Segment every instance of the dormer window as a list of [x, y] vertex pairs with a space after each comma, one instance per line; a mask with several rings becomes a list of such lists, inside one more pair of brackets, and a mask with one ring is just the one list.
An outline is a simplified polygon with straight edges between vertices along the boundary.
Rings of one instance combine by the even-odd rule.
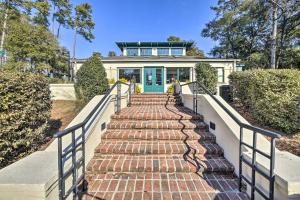
[[138, 56], [138, 48], [127, 48], [127, 56]]
[[140, 51], [141, 56], [152, 56], [152, 48], [141, 48]]
[[171, 51], [171, 55], [174, 56], [182, 56], [183, 54], [183, 48], [172, 48]]
[[117, 42], [117, 44], [120, 49], [123, 53], [123, 56], [141, 56], [145, 57], [156, 56], [174, 56], [178, 57], [182, 56], [186, 56], [186, 49], [189, 49], [193, 44], [193, 42], [188, 42], [182, 41], [184, 42]]
[[168, 56], [169, 54], [169, 48], [157, 48], [157, 55], [160, 56]]

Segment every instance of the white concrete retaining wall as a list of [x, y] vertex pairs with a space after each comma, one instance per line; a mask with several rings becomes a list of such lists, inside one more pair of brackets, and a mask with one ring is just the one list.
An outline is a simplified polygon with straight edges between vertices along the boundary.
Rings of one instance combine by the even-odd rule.
[[[41, 151], [35, 152], [24, 158], [1, 170], [0, 171], [0, 200], [18, 200], [22, 199], [31, 200], [58, 200], [58, 164], [57, 159], [58, 155], [57, 148], [57, 140], [55, 139], [45, 151]], [[101, 141], [101, 136], [105, 131], [107, 129], [101, 130], [101, 126], [104, 122], [107, 125], [110, 121], [111, 115], [115, 113], [115, 106], [116, 102], [115, 99], [116, 89], [114, 89], [111, 96], [108, 104], [103, 108], [102, 112], [97, 113], [96, 117], [90, 128], [87, 132], [86, 139], [86, 149], [85, 160], [87, 165], [93, 156], [94, 150]], [[72, 121], [67, 128], [79, 123], [83, 121], [95, 106], [99, 103], [103, 96], [101, 95], [93, 98]], [[122, 95], [121, 108], [123, 108], [127, 105], [128, 97], [127, 95]], [[63, 139], [63, 147], [70, 145], [71, 138], [66, 135]], [[72, 179], [70, 178], [65, 182], [69, 183]], [[75, 132], [77, 136], [80, 132], [80, 130]], [[65, 163], [66, 168], [70, 166]], [[122, 85], [122, 87], [128, 87], [123, 85]]]
[[74, 84], [50, 84], [51, 98], [53, 100], [76, 100], [76, 96], [75, 91]]
[[[240, 128], [226, 112], [208, 95], [198, 95], [198, 112], [204, 116], [204, 121], [208, 124], [211, 122], [215, 123], [215, 130], [210, 129], [210, 132], [214, 134], [217, 142], [224, 150], [224, 155], [226, 159], [234, 165], [236, 174], [239, 174], [239, 140]], [[276, 150], [275, 171], [276, 175], [275, 182], [275, 199], [281, 200], [288, 199], [300, 199], [300, 173], [299, 169], [300, 163], [300, 158], [287, 152]], [[270, 149], [270, 142], [264, 137], [258, 134], [258, 148], [269, 155]], [[250, 124], [219, 96], [215, 96], [241, 121], [248, 124]], [[258, 183], [259, 187], [266, 191], [269, 191], [269, 186], [267, 181], [262, 176], [256, 176], [256, 182]], [[184, 105], [192, 110], [193, 106], [192, 102], [193, 98], [191, 94], [183, 94], [182, 97]], [[269, 168], [269, 161], [257, 155], [257, 162], [266, 172]], [[248, 144], [252, 144], [252, 134], [248, 131], [244, 129], [244, 139]], [[243, 166], [243, 174], [250, 178], [251, 172], [250, 167]], [[244, 153], [246, 154], [248, 159], [251, 159], [251, 151], [248, 149], [244, 149]], [[186, 87], [183, 91], [190, 91]], [[249, 192], [250, 187], [248, 184], [247, 191]], [[261, 199], [258, 195], [254, 199]]]

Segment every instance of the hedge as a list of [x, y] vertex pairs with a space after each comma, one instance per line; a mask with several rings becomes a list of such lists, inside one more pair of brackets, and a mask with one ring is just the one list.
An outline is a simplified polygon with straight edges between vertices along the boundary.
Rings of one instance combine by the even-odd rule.
[[300, 131], [300, 71], [288, 69], [277, 70], [253, 70], [241, 72], [234, 72], [229, 77], [230, 83], [233, 87], [233, 93], [235, 99], [236, 97], [257, 121], [265, 125], [269, 126], [286, 133], [294, 133]]
[[217, 83], [218, 79], [217, 74], [217, 70], [212, 67], [211, 66], [210, 64], [201, 62], [197, 64], [196, 65], [195, 69], [196, 73], [196, 81], [202, 84], [214, 94], [218, 93], [217, 92]]
[[87, 102], [91, 100], [94, 96], [102, 94], [106, 92], [109, 86], [108, 85], [108, 81], [106, 77], [106, 72], [101, 61], [101, 57], [99, 53], [94, 53], [89, 59], [85, 61], [76, 74], [76, 78], [75, 89], [77, 96], [80, 99], [87, 103]]
[[44, 132], [47, 126], [47, 122], [50, 116], [51, 105], [49, 84], [47, 79], [41, 75], [30, 73], [26, 73], [1, 71], [0, 74], [0, 167], [5, 165], [11, 161], [34, 148], [36, 143], [37, 142], [44, 138]]

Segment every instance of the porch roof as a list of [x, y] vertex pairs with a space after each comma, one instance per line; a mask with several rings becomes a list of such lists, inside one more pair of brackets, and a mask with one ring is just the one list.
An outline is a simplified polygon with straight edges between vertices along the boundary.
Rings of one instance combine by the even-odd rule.
[[[115, 56], [111, 57], [102, 57], [102, 62], [106, 63], [109, 62], [238, 62], [242, 60], [238, 59], [231, 59], [213, 58], [201, 58], [194, 56], [182, 56], [178, 57], [170, 56], [152, 56], [148, 57], [138, 56]], [[87, 59], [74, 59], [76, 60], [71, 60], [71, 62], [75, 62], [80, 63], [84, 62]]]

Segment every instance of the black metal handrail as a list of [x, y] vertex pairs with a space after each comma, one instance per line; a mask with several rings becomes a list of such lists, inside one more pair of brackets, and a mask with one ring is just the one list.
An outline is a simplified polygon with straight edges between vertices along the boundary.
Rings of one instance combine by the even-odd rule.
[[[59, 199], [62, 200], [67, 199], [72, 192], [73, 194], [73, 199], [77, 199], [79, 192], [79, 187], [82, 193], [84, 191], [87, 189], [87, 183], [85, 179], [85, 142], [86, 134], [92, 124], [98, 115], [108, 103], [110, 99], [111, 94], [115, 87], [117, 87], [116, 104], [116, 113], [120, 112], [121, 108], [121, 84], [127, 85], [129, 87], [127, 92], [129, 97], [128, 104], [130, 106], [132, 92], [132, 88], [136, 84], [131, 82], [129, 84], [117, 81], [106, 93], [103, 97], [92, 110], [83, 121], [77, 124], [55, 134], [54, 136], [58, 141], [58, 175], [59, 195]], [[67, 147], [63, 149], [62, 138], [70, 134], [71, 140], [71, 144], [67, 145]], [[70, 186], [66, 192], [66, 179], [72, 175], [72, 182]], [[65, 170], [65, 165], [71, 157], [70, 165], [72, 166]], [[76, 131], [80, 130], [81, 128], [81, 132], [76, 136]], [[81, 174], [79, 175], [77, 174], [81, 167]], [[81, 155], [78, 153], [81, 152]]]
[[[274, 171], [275, 167], [275, 145], [276, 139], [282, 136], [278, 133], [260, 128], [259, 127], [244, 123], [241, 121], [221, 102], [202, 84], [197, 81], [192, 82], [180, 85], [180, 93], [182, 93], [182, 87], [188, 85], [192, 84], [193, 102], [193, 112], [198, 113], [197, 109], [198, 105], [198, 100], [197, 96], [199, 91], [199, 86], [202, 91], [210, 96], [240, 127], [239, 154], [239, 190], [242, 191], [242, 182], [243, 180], [250, 185], [251, 189], [251, 199], [255, 199], [255, 192], [259, 193], [264, 199], [274, 199], [274, 193], [275, 175]], [[257, 133], [271, 138], [270, 155], [258, 149], [257, 148]], [[255, 178], [257, 172], [269, 181], [269, 190], [267, 194], [258, 187], [256, 186], [256, 182]], [[257, 153], [261, 155], [270, 160], [269, 168], [269, 172], [267, 173], [259, 167], [256, 161], [256, 157]], [[244, 129], [252, 131], [253, 135], [252, 141], [252, 145], [249, 144], [243, 141], [244, 137]], [[252, 171], [251, 174], [251, 181], [245, 176], [243, 174], [242, 168], [243, 162], [250, 167]], [[242, 150], [244, 146], [245, 146], [252, 150], [252, 157], [251, 162], [247, 160]]]

